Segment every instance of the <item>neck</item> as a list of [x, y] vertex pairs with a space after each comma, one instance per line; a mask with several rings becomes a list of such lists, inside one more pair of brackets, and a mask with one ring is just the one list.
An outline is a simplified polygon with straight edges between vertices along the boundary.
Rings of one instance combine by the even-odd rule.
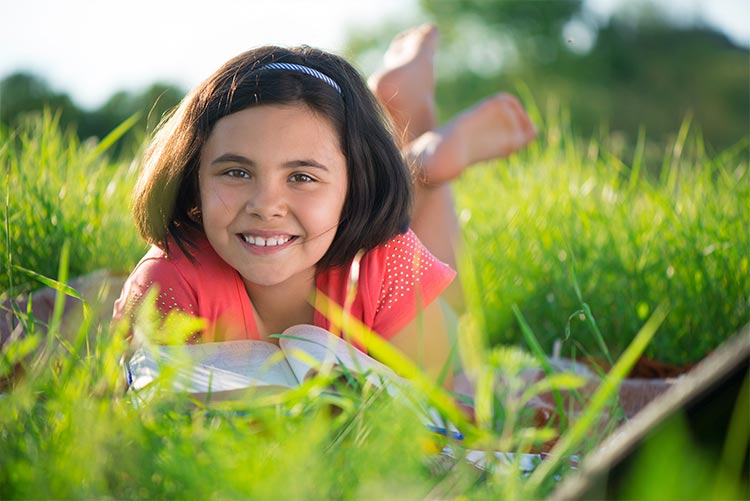
[[292, 325], [307, 324], [312, 324], [314, 319], [314, 308], [311, 303], [315, 288], [315, 276], [314, 271], [308, 276], [294, 277], [282, 283], [271, 286], [262, 286], [245, 281], [245, 287], [253, 306], [259, 335], [261, 339], [268, 340], [268, 336], [272, 334], [279, 334]]

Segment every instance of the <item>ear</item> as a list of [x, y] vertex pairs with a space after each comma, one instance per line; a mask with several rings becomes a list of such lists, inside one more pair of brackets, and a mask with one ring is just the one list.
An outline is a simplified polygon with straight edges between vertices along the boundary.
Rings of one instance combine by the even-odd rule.
[[202, 222], [202, 214], [201, 210], [199, 206], [196, 206], [188, 211], [188, 216], [190, 220], [196, 223], [201, 224]]
[[195, 206], [188, 211], [188, 217], [194, 222], [202, 225], [201, 195], [200, 194], [200, 182], [197, 174], [196, 174], [192, 183], [194, 188], [195, 196]]

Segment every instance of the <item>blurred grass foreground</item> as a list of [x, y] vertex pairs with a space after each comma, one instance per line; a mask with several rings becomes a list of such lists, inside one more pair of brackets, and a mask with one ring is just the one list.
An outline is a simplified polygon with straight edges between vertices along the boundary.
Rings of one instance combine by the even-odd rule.
[[[461, 273], [470, 311], [461, 319], [459, 336], [477, 336], [485, 364], [511, 375], [534, 363], [523, 349], [522, 317], [547, 354], [559, 339], [565, 355], [616, 360], [663, 302], [671, 306], [645, 352], [655, 359], [676, 363], [697, 362], [748, 322], [750, 314], [750, 177], [747, 139], [709, 159], [687, 120], [655, 176], [644, 166], [638, 148], [633, 159], [612, 156], [606, 138], [576, 139], [556, 113], [536, 114], [543, 135], [532, 147], [507, 160], [472, 168], [455, 186], [464, 238]], [[1, 349], [0, 378], [7, 379], [22, 360], [26, 374], [0, 396], [0, 498], [454, 498], [544, 498], [571, 469], [563, 465], [530, 478], [513, 465], [478, 471], [465, 462], [451, 462], [433, 454], [446, 444], [428, 434], [408, 410], [368, 387], [334, 396], [311, 390], [291, 392], [271, 407], [246, 400], [241, 410], [200, 406], [180, 395], [165, 394], [144, 406], [124, 397], [120, 360], [126, 349], [121, 333], [110, 332], [107, 322], [88, 318], [74, 337], [55, 350], [56, 331], [36, 333]], [[79, 142], [73, 130], [61, 130], [52, 114], [31, 117], [15, 129], [0, 129], [0, 165], [5, 166], [3, 181], [5, 238], [0, 239], [2, 299], [39, 286], [34, 273], [48, 277], [78, 276], [102, 268], [126, 274], [145, 251], [130, 220], [129, 199], [136, 171], [129, 159], [110, 158], [106, 150], [127, 128], [127, 124], [100, 142]], [[551, 434], [520, 418], [511, 394], [489, 391], [482, 402], [482, 443], [527, 449]], [[697, 497], [741, 497], [748, 487], [729, 477], [718, 491], [712, 481], [695, 487]], [[596, 435], [571, 444], [570, 453], [583, 455], [604, 438]], [[676, 470], [688, 459], [669, 457]], [[450, 444], [459, 457], [461, 444]]]

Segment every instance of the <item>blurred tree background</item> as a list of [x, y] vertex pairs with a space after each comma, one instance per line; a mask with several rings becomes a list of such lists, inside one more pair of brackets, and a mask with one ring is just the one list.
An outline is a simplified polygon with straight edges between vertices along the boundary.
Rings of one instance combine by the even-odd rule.
[[102, 138], [126, 120], [135, 114], [139, 115], [138, 123], [132, 128], [126, 139], [113, 146], [111, 150], [115, 155], [121, 153], [132, 154], [133, 149], [138, 147], [149, 132], [152, 132], [164, 114], [178, 104], [184, 94], [184, 90], [174, 85], [163, 83], [156, 83], [139, 92], [120, 91], [115, 93], [101, 106], [92, 110], [80, 108], [67, 94], [55, 91], [42, 76], [24, 72], [17, 72], [0, 81], [0, 124], [12, 127], [26, 114], [48, 109], [59, 115], [60, 123], [63, 128], [73, 127], [82, 140], [93, 137]]
[[[680, 25], [655, 3], [643, 0], [626, 2], [609, 18], [603, 20], [581, 0], [548, 1], [492, 0], [420, 0], [423, 17], [437, 24], [442, 35], [437, 64], [437, 97], [441, 117], [444, 121], [483, 97], [503, 90], [530, 98], [543, 113], [560, 111], [569, 115], [573, 132], [582, 136], [601, 135], [617, 153], [627, 156], [634, 146], [642, 126], [648, 139], [646, 157], [652, 167], [660, 165], [664, 150], [674, 137], [684, 119], [688, 118], [702, 132], [709, 155], [741, 142], [746, 145], [750, 132], [750, 53], [747, 47], [738, 47], [721, 33], [696, 23], [691, 26]], [[411, 23], [394, 21], [372, 31], [352, 35], [346, 52], [368, 73], [374, 69], [393, 35]]]
[[[710, 155], [746, 140], [750, 134], [750, 54], [747, 47], [738, 47], [722, 34], [698, 24], [679, 25], [656, 5], [645, 0], [624, 1], [613, 16], [603, 19], [582, 0], [523, 1], [519, 0], [420, 0], [420, 12], [416, 18], [387, 21], [372, 30], [360, 30], [351, 34], [344, 52], [366, 74], [376, 69], [390, 40], [397, 32], [417, 22], [428, 20], [438, 24], [442, 34], [438, 60], [438, 105], [443, 121], [485, 96], [503, 90], [521, 95], [545, 114], [559, 110], [569, 115], [573, 133], [583, 136], [598, 135], [626, 160], [642, 126], [648, 140], [647, 165], [659, 167], [663, 153], [687, 116], [702, 133]], [[140, 92], [118, 92], [97, 109], [81, 109], [67, 94], [55, 91], [42, 76], [19, 72], [0, 80], [0, 123], [10, 126], [23, 114], [46, 106], [60, 113], [62, 125], [75, 125], [81, 138], [102, 137], [134, 113], [140, 113], [140, 122], [133, 130], [131, 143], [139, 142], [180, 99], [185, 91], [171, 84], [157, 83]]]

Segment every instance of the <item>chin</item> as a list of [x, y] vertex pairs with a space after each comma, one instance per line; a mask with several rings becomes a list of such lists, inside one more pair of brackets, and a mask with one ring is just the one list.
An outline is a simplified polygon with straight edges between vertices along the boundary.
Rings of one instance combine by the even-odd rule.
[[246, 277], [243, 277], [245, 282], [256, 286], [265, 287], [269, 287], [273, 286], [278, 285], [286, 281], [282, 279], [277, 275], [272, 277], [261, 277], [255, 276], [250, 278]]

